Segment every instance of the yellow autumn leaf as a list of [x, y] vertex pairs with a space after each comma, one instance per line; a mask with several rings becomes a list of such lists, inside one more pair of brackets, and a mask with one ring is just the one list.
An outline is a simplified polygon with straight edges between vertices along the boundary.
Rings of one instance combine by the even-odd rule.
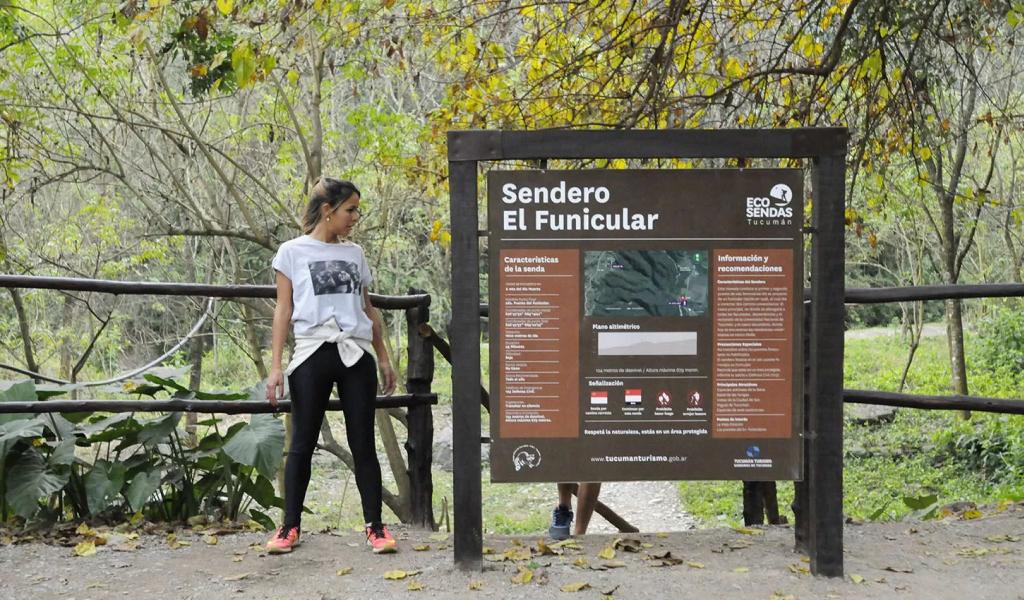
[[75, 532], [79, 535], [87, 536], [92, 536], [96, 535], [96, 531], [92, 528], [86, 523], [81, 523]]
[[563, 585], [560, 589], [563, 592], [578, 592], [582, 590], [590, 587], [589, 583], [583, 582], [575, 582]]
[[414, 574], [403, 570], [391, 570], [384, 573], [383, 578], [390, 580], [398, 580], [403, 579], [412, 574]]
[[918, 157], [923, 161], [928, 161], [932, 157], [932, 153], [930, 149], [926, 147], [918, 148], [917, 153]]
[[704, 569], [705, 567], [704, 563], [694, 561], [690, 561], [686, 563], [688, 564], [687, 565], [693, 568], [700, 569]]
[[749, 528], [743, 527], [735, 527], [733, 531], [746, 535], [764, 535], [764, 530], [760, 529]]
[[416, 551], [425, 551], [430, 550], [430, 545], [428, 544], [418, 544], [420, 545], [413, 546], [413, 550]]
[[524, 567], [520, 567], [519, 573], [511, 578], [512, 583], [519, 584], [527, 584], [532, 580], [533, 576], [533, 572], [531, 569]]
[[336, 575], [339, 576], [344, 576], [351, 573], [353, 571], [353, 567], [347, 566], [349, 567], [342, 567], [338, 569], [337, 568]]
[[578, 557], [577, 559], [573, 561], [572, 565], [579, 567], [583, 567], [587, 566], [588, 562], [586, 558], [584, 557]]
[[860, 584], [864, 582], [864, 578], [862, 575], [856, 574], [851, 574], [850, 577], [851, 581], [856, 584]]
[[614, 549], [610, 546], [607, 546], [599, 552], [598, 557], [606, 560], [610, 560], [614, 558], [616, 553]]
[[216, 545], [220, 542], [218, 536], [214, 535], [206, 535], [203, 539], [204, 543], [208, 545]]
[[423, 584], [416, 581], [410, 581], [407, 587], [408, 591], [422, 591], [424, 588]]
[[84, 557], [95, 555], [97, 551], [95, 545], [91, 540], [86, 542], [81, 542], [75, 546], [74, 552], [77, 556]]
[[741, 566], [733, 569], [733, 572], [738, 573], [746, 573], [750, 571], [749, 567]]
[[483, 589], [483, 582], [481, 581], [471, 581], [468, 585], [468, 589], [471, 590], [479, 590]]
[[217, 4], [218, 9], [224, 16], [229, 15], [232, 11], [234, 7], [234, 0], [217, 0], [216, 4]]
[[294, 86], [298, 81], [300, 76], [298, 72], [293, 69], [288, 71], [286, 75], [287, 80], [290, 85]]
[[975, 509], [971, 509], [964, 512], [961, 518], [965, 520], [970, 520], [977, 519], [983, 516], [983, 515], [979, 510]]

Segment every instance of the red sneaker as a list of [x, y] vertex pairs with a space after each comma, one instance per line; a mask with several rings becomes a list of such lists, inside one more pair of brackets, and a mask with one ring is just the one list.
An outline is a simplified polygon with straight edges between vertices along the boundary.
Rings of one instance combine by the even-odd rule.
[[392, 553], [397, 551], [397, 543], [385, 526], [382, 524], [377, 523], [366, 526], [367, 544], [371, 546], [373, 553]]
[[299, 527], [295, 526], [287, 528], [283, 527], [278, 528], [270, 540], [267, 542], [266, 547], [269, 554], [282, 554], [291, 552], [293, 548], [298, 547], [301, 543], [299, 539], [300, 532]]

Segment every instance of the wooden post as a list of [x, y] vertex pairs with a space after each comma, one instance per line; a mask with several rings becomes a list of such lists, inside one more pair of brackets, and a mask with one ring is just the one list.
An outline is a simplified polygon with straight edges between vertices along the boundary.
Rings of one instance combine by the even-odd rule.
[[809, 440], [806, 434], [809, 430], [810, 366], [810, 316], [809, 303], [805, 301], [803, 305], [803, 325], [801, 341], [803, 350], [803, 429], [805, 433], [802, 442], [802, 479], [794, 482], [794, 498], [791, 506], [794, 516], [795, 551], [799, 552], [808, 553], [808, 482], [810, 447]]
[[450, 217], [452, 233], [452, 317], [453, 433], [454, 556], [457, 567], [466, 570], [479, 570], [482, 565], [482, 494], [480, 446], [481, 429], [480, 406], [480, 320], [478, 315], [480, 302], [479, 275], [477, 160], [452, 161], [453, 137], [451, 131], [448, 136], [449, 148]]
[[[434, 530], [436, 525], [432, 508], [432, 445], [433, 437], [432, 410], [429, 405], [410, 406], [407, 412], [407, 440], [405, 444], [411, 493], [410, 510], [412, 524]], [[408, 358], [407, 365], [407, 393], [429, 393], [434, 373], [434, 357], [431, 342], [418, 334], [419, 325], [429, 321], [429, 305], [425, 303], [417, 307], [406, 309]], [[410, 293], [423, 293], [411, 289]]]
[[813, 170], [815, 202], [813, 216], [814, 234], [812, 238], [811, 282], [812, 289], [810, 355], [811, 359], [808, 439], [810, 444], [808, 464], [808, 546], [811, 570], [814, 574], [835, 577], [843, 576], [843, 409], [842, 396], [844, 332], [844, 258], [845, 156], [846, 142], [836, 145], [832, 152], [816, 157]]

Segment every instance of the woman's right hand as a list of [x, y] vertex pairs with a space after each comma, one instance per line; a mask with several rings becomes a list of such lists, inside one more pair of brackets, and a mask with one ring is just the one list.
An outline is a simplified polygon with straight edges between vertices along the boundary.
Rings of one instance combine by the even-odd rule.
[[279, 398], [283, 396], [284, 390], [284, 379], [283, 374], [280, 368], [274, 368], [271, 372], [268, 378], [267, 383], [266, 395], [268, 401], [273, 407], [277, 407]]

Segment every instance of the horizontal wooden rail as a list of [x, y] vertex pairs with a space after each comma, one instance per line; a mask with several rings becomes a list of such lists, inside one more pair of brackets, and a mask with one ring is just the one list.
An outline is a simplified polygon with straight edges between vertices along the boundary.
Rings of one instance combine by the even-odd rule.
[[917, 395], [867, 390], [853, 390], [843, 389], [843, 399], [845, 403], [850, 403], [891, 406], [933, 410], [967, 410], [983, 412], [1014, 414], [1024, 414], [1024, 400], [958, 395], [943, 396], [931, 395]]
[[[0, 274], [0, 288], [49, 289], [72, 291], [100, 292], [124, 295], [141, 295], [145, 294], [162, 295], [231, 298], [273, 298], [277, 295], [275, 285], [223, 285], [184, 283], [120, 281], [78, 278], [48, 277]], [[369, 297], [373, 306], [384, 309], [405, 309], [422, 306], [429, 306], [431, 298], [429, 294], [419, 294], [399, 296], [391, 296], [370, 293]]]
[[1024, 284], [1007, 284], [977, 284], [933, 285], [883, 288], [846, 288], [845, 293], [845, 302], [851, 304], [863, 304], [911, 301], [997, 297], [1024, 297]]
[[[280, 401], [276, 408], [265, 401], [227, 401], [170, 399], [172, 400], [56, 400], [22, 402], [16, 401], [0, 402], [0, 413], [28, 413], [33, 414], [48, 413], [89, 412], [184, 412], [238, 414], [273, 413], [283, 413], [290, 412], [291, 402], [286, 400]], [[421, 393], [378, 397], [375, 406], [379, 409], [437, 404], [437, 395], [433, 393], [425, 394]], [[329, 400], [327, 410], [342, 410], [342, 400]]]

